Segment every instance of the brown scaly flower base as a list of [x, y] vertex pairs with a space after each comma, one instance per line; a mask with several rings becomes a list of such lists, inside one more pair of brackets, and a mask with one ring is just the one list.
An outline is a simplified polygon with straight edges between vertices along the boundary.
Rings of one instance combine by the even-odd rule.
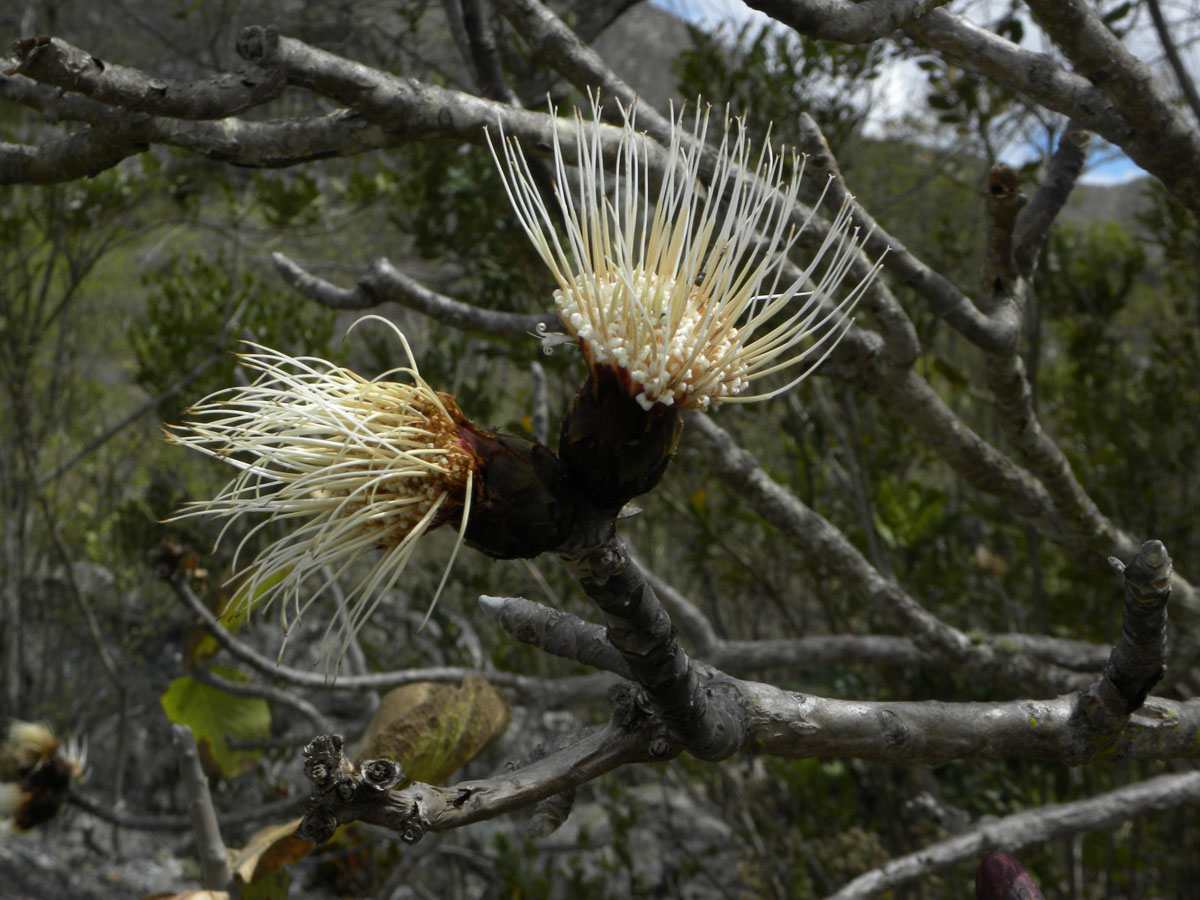
[[679, 409], [656, 403], [648, 412], [635, 401], [636, 386], [629, 384], [629, 374], [615, 367], [597, 366], [579, 391], [561, 429], [559, 455], [573, 477], [596, 507], [613, 516], [631, 499], [652, 489], [660, 481], [675, 450], [682, 427]]

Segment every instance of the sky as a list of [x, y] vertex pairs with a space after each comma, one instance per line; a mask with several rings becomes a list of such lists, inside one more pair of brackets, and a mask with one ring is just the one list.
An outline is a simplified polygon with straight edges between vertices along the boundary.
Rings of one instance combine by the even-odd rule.
[[[727, 21], [738, 27], [747, 22], [762, 23], [771, 21], [765, 15], [749, 8], [739, 0], [651, 0], [654, 4], [690, 21], [710, 28]], [[898, 64], [884, 73], [878, 115], [880, 122], [896, 116], [910, 100], [914, 90], [923, 90], [924, 77], [912, 60]], [[1143, 176], [1145, 172], [1117, 148], [1097, 141], [1081, 182], [1097, 184], [1118, 184]], [[1147, 16], [1133, 20], [1128, 43], [1143, 59], [1156, 60], [1161, 54], [1157, 40]], [[955, 3], [955, 12], [970, 9], [974, 21], [985, 21], [989, 6], [997, 7], [997, 0], [974, 0], [967, 4]], [[1031, 23], [1027, 23], [1025, 46], [1039, 51], [1049, 49], [1049, 41]], [[1173, 18], [1172, 11], [1196, 14], [1196, 0], [1166, 1], [1164, 7], [1168, 18]], [[1184, 51], [1189, 68], [1200, 73], [1200, 40]], [[1008, 150], [1015, 163], [1021, 163], [1021, 157], [1034, 154], [1032, 149], [1017, 146]]]

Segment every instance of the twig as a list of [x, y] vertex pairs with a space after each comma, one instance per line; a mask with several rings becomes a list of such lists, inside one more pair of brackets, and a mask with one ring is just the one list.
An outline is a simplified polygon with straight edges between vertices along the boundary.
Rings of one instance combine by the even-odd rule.
[[1151, 17], [1162, 48], [1183, 95], [1196, 118], [1200, 122], [1200, 95], [1192, 78], [1180, 56], [1162, 12], [1159, 0], [1146, 0]]
[[543, 331], [561, 331], [561, 325], [553, 314], [531, 315], [502, 312], [480, 308], [442, 295], [426, 287], [397, 269], [385, 258], [376, 259], [360, 277], [353, 289], [342, 289], [308, 272], [284, 254], [278, 252], [271, 255], [275, 266], [283, 280], [309, 298], [335, 309], [366, 309], [387, 301], [392, 301], [452, 327], [498, 335], [523, 337]]
[[1139, 712], [1131, 716], [1116, 736], [1106, 736], [1080, 722], [1080, 691], [1051, 699], [996, 702], [883, 701], [839, 700], [782, 690], [769, 684], [731, 679], [747, 719], [743, 750], [792, 758], [841, 757], [891, 763], [932, 764], [971, 759], [1043, 759], [1078, 765], [1097, 759], [1194, 759], [1200, 752], [1193, 737], [1200, 726], [1200, 700], [1173, 701], [1158, 697], [1148, 697]]
[[[1016, 172], [1007, 166], [1000, 165], [993, 168], [989, 174], [986, 208], [987, 231], [984, 252], [981, 292], [990, 314], [1003, 316], [1019, 330], [1027, 285], [1016, 265], [1013, 236], [1019, 214], [1026, 201]], [[1002, 352], [1015, 352], [1015, 344]]]
[[647, 579], [668, 611], [674, 623], [686, 640], [691, 643], [695, 652], [701, 657], [705, 657], [715, 648], [720, 645], [721, 641], [708, 618], [699, 608], [680, 592], [650, 569], [636, 555], [631, 553], [645, 573]]
[[[937, 315], [972, 339], [1003, 340], [1004, 335], [992, 336], [993, 327], [955, 285], [922, 262], [893, 235], [889, 233], [863, 208], [849, 191], [833, 153], [815, 120], [803, 112], [797, 122], [800, 134], [800, 149], [806, 154], [805, 171], [812, 169], [824, 185], [829, 206], [838, 207], [848, 203], [854, 225], [864, 233], [863, 248], [868, 256], [882, 258], [884, 266], [903, 283], [919, 292]], [[911, 320], [883, 279], [874, 279], [862, 302], [872, 313], [888, 346], [888, 355], [896, 366], [910, 366], [920, 354], [920, 343]]]
[[1200, 135], [1183, 120], [1183, 116], [1160, 95], [1145, 64], [1131, 55], [1085, 0], [1031, 0], [1029, 5], [1035, 18], [1083, 74], [1068, 73], [1047, 55], [1026, 50], [941, 8], [905, 28], [938, 50], [994, 81], [1070, 118], [1121, 147], [1139, 165], [1156, 175], [1197, 216], [1200, 210]]
[[1133, 712], [1140, 708], [1149, 692], [1165, 672], [1167, 639], [1166, 631], [1167, 605], [1171, 592], [1172, 562], [1162, 542], [1151, 541], [1144, 544], [1127, 567], [1114, 558], [1109, 562], [1123, 574], [1125, 595], [1122, 634], [1110, 657], [1102, 678], [1081, 696], [1078, 712], [1097, 736], [1115, 735]]
[[[801, 637], [752, 640], [721, 640], [714, 636], [711, 641], [693, 644], [696, 657], [729, 674], [744, 675], [775, 667], [786, 667], [793, 672], [860, 664], [879, 666], [935, 666], [935, 657], [919, 649], [911, 638], [885, 635], [813, 635]], [[608, 671], [627, 679], [633, 678], [626, 663], [609, 643], [603, 628], [559, 610], [521, 598], [484, 597], [480, 598], [481, 607], [517, 639], [557, 656]], [[1022, 653], [1048, 663], [1083, 672], [1102, 672], [1111, 654], [1111, 647], [1087, 642], [1024, 634], [1001, 634], [979, 639], [1000, 654]], [[678, 615], [680, 601], [692, 605], [650, 572], [645, 573], [677, 625], [686, 620]]]
[[141, 71], [103, 60], [58, 38], [36, 38], [16, 41], [12, 50], [17, 63], [15, 72], [42, 83], [82, 94], [102, 103], [140, 113], [190, 120], [227, 118], [276, 98], [283, 92], [286, 82], [279, 73], [250, 66], [237, 73], [224, 73], [196, 81], [180, 81], [150, 76]]
[[938, 9], [905, 27], [906, 31], [970, 70], [982, 74], [997, 84], [1024, 95], [1041, 105], [1075, 119], [1085, 128], [1102, 134], [1115, 143], [1129, 142], [1134, 136], [1133, 128], [1116, 110], [1112, 101], [1105, 93], [1082, 76], [1066, 70], [1050, 55], [1028, 50], [950, 11]]
[[78, 180], [93, 176], [115, 165], [124, 159], [148, 149], [148, 142], [131, 135], [104, 133], [88, 127], [66, 138], [49, 141], [35, 146], [0, 142], [0, 184], [47, 184]]
[[350, 766], [343, 755], [340, 736], [318, 736], [306, 750], [306, 771], [314, 785], [314, 793], [297, 836], [320, 843], [331, 837], [338, 824], [361, 820], [390, 829], [412, 844], [430, 831], [440, 832], [481, 821], [534, 804], [589, 781], [620, 766], [649, 759], [647, 735], [639, 729], [624, 729], [611, 723], [521, 769], [521, 777], [515, 778], [507, 771], [491, 778], [444, 787], [415, 783], [400, 791], [389, 790], [389, 781], [398, 776], [384, 761], [364, 762], [361, 773]]
[[813, 38], [851, 44], [870, 43], [920, 18], [931, 10], [946, 4], [949, 0], [868, 0], [855, 4], [846, 3], [839, 0], [747, 0], [747, 4], [801, 33]]
[[[636, 565], [616, 543], [575, 563], [583, 586], [606, 614], [608, 642], [617, 648], [656, 715], [644, 716], [642, 695], [632, 691], [617, 692], [614, 718], [608, 725], [546, 753], [536, 751], [519, 779], [494, 779], [442, 788], [416, 783], [401, 791], [392, 790], [404, 777], [399, 765], [389, 760], [368, 760], [358, 770], [345, 759], [341, 735], [319, 735], [305, 749], [305, 773], [313, 783], [313, 793], [297, 835], [319, 843], [329, 840], [339, 824], [360, 820], [382, 825], [414, 843], [427, 832], [457, 827], [559, 795], [625, 762], [670, 758], [684, 748], [674, 738], [695, 742], [693, 751], [715, 760], [746, 749], [783, 757], [845, 756], [894, 762], [936, 763], [965, 758], [1011, 758], [1054, 759], [1076, 764], [1096, 758], [1165, 758], [1197, 755], [1194, 735], [1200, 724], [1200, 699], [1181, 703], [1145, 696], [1162, 670], [1166, 597], [1169, 593], [1170, 561], [1162, 544], [1150, 541], [1126, 568], [1124, 634], [1098, 687], [1045, 701], [1022, 700], [1001, 703], [881, 702], [832, 700], [739, 680], [707, 667], [702, 673], [662, 631], [670, 625]], [[576, 658], [614, 663], [598, 627], [520, 599], [483, 598], [483, 605], [523, 639]], [[694, 703], [704, 703], [691, 720], [678, 709], [679, 700]], [[633, 652], [638, 635], [645, 660]], [[607, 575], [602, 582], [595, 571], [603, 564]], [[672, 728], [672, 734], [662, 734], [660, 720]], [[623, 595], [625, 604], [618, 612], [614, 601]], [[702, 675], [703, 693], [695, 687]]]
[[1014, 236], [1015, 249], [1014, 254], [1019, 270], [1024, 277], [1031, 278], [1037, 266], [1038, 259], [1050, 231], [1051, 226], [1066, 203], [1084, 166], [1091, 135], [1071, 122], [1066, 126], [1052, 157], [1041, 185], [1018, 220]]
[[603, 695], [608, 683], [601, 684], [592, 676], [552, 680], [529, 677], [501, 671], [486, 671], [462, 667], [434, 667], [338, 678], [331, 680], [320, 674], [307, 672], [281, 665], [257, 652], [231, 635], [217, 620], [182, 578], [175, 577], [170, 582], [181, 601], [225, 650], [260, 673], [302, 687], [330, 690], [384, 690], [421, 681], [457, 682], [472, 676], [482, 677], [494, 685], [508, 689], [549, 707]]
[[853, 880], [825, 900], [861, 900], [899, 887], [958, 862], [998, 850], [1014, 852], [1084, 831], [1113, 827], [1136, 816], [1200, 802], [1200, 771], [1182, 774], [1163, 775], [1080, 801], [1062, 804], [1051, 804], [991, 821], [966, 833], [894, 860]]
[[635, 683], [645, 691], [653, 708], [673, 734], [693, 755], [703, 759], [723, 759], [742, 743], [744, 728], [740, 707], [717, 694], [707, 672], [702, 672], [682, 647], [670, 620], [641, 569], [618, 539], [564, 558], [583, 589], [604, 614], [608, 641], [621, 653]]
[[[1130, 558], [1139, 551], [1136, 540], [1103, 515], [1075, 475], [1067, 456], [1042, 426], [1034, 406], [1033, 387], [1026, 375], [1024, 360], [1014, 351], [990, 353], [985, 358], [986, 378], [995, 399], [1003, 434], [1038, 481], [1019, 486], [1009, 497], [1028, 496], [1019, 510], [1037, 510], [1040, 516], [1052, 515], [1058, 524], [1053, 530], [1039, 530], [1090, 563], [1106, 551]], [[1054, 214], [1054, 204], [1064, 200], [1063, 183], [1068, 187], [1082, 162], [1082, 151], [1073, 140], [1065, 136], [1056, 155], [1058, 187], [1050, 189], [1024, 232], [1019, 231], [1017, 217], [1021, 196], [1015, 174], [1004, 166], [992, 171], [987, 206], [989, 241], [985, 255], [984, 282], [992, 291], [992, 305], [1020, 309], [1025, 301], [1027, 281], [1013, 245], [1016, 238], [1035, 261], [1036, 251]], [[1177, 604], [1193, 616], [1200, 615], [1200, 599], [1191, 585], [1181, 579], [1177, 583]], [[1189, 668], [1196, 650], [1190, 642], [1181, 659], [1183, 671]]]
[[204, 887], [218, 891], [226, 890], [232, 882], [233, 875], [225, 845], [222, 839], [206, 778], [201, 767], [195, 742], [190, 728], [184, 725], [172, 725], [172, 731], [180, 768], [181, 784], [188, 799], [189, 813], [196, 842]]
[[470, 61], [475, 71], [477, 83], [486, 96], [512, 106], [521, 106], [516, 94], [509, 85], [503, 71], [494, 32], [480, 0], [461, 0], [462, 19], [470, 50]]
[[895, 583], [882, 576], [832, 524], [802, 503], [794, 494], [768, 477], [750, 453], [737, 446], [730, 435], [701, 413], [688, 417], [692, 432], [698, 434], [708, 447], [703, 456], [712, 469], [758, 510], [761, 515], [785, 533], [810, 558], [844, 578], [860, 595], [890, 614], [912, 636], [918, 647], [946, 662], [980, 672], [1002, 683], [1038, 684], [1057, 691], [1080, 685], [1079, 676], [1025, 657], [1002, 654], [989, 646], [973, 643], [965, 634], [932, 615]]
[[494, 618], [507, 631], [519, 640], [553, 655], [616, 674], [627, 679], [633, 678], [628, 665], [617, 649], [610, 643], [604, 626], [589, 622], [564, 611], [553, 609], [523, 598], [511, 597], [505, 598], [483, 595], [478, 599], [481, 609]]
[[112, 125], [89, 127], [65, 138], [34, 146], [0, 143], [0, 184], [48, 184], [77, 180], [98, 174], [128, 157], [147, 151], [154, 142], [190, 150], [231, 165], [261, 168], [285, 167], [333, 157], [356, 155], [379, 148], [405, 143], [412, 138], [388, 134], [352, 111], [340, 110], [323, 116], [275, 121], [251, 121], [234, 117], [219, 122], [146, 119], [142, 114], [129, 114]]
[[193, 667], [188, 672], [196, 681], [239, 696], [259, 697], [280, 705], [286, 706], [299, 713], [310, 722], [316, 731], [327, 731], [331, 729], [330, 721], [310, 702], [285, 690], [273, 686], [255, 682], [239, 682], [224, 678], [217, 674], [201, 667]]
[[[191, 820], [187, 814], [166, 815], [162, 814], [141, 814], [118, 811], [85, 795], [73, 790], [68, 799], [73, 804], [102, 820], [119, 827], [147, 831], [186, 831], [192, 828]], [[259, 804], [243, 812], [220, 815], [217, 820], [222, 827], [229, 828], [258, 821], [287, 818], [294, 815], [303, 805], [303, 798], [290, 798], [273, 803]]]

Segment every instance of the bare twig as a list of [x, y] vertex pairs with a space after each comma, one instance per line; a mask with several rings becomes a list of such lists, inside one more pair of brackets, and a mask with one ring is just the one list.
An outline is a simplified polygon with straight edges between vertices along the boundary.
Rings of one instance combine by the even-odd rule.
[[1024, 657], [1001, 654], [989, 646], [973, 643], [965, 634], [933, 616], [899, 586], [879, 573], [837, 528], [764, 473], [751, 454], [737, 446], [730, 435], [701, 413], [688, 418], [693, 432], [699, 435], [708, 448], [702, 458], [770, 522], [783, 531], [805, 554], [842, 577], [864, 597], [888, 613], [912, 635], [918, 647], [944, 660], [1006, 683], [1036, 684], [1059, 690], [1080, 684], [1078, 676]]
[[486, 11], [480, 0], [461, 0], [462, 17], [470, 51], [470, 59], [476, 74], [476, 80], [484, 94], [492, 99], [514, 106], [521, 105], [515, 93], [507, 82], [502, 66], [494, 32]]
[[380, 304], [383, 300], [367, 291], [360, 280], [352, 289], [341, 288], [305, 270], [283, 253], [272, 253], [272, 260], [278, 273], [287, 284], [305, 296], [329, 308], [341, 310], [358, 310], [371, 308]]
[[1026, 202], [1017, 173], [1007, 166], [1000, 165], [993, 168], [989, 174], [986, 208], [987, 233], [984, 254], [981, 294], [987, 304], [989, 312], [1003, 314], [1019, 330], [1027, 285], [1016, 265], [1013, 237], [1018, 215]]
[[674, 623], [686, 640], [690, 642], [695, 652], [703, 657], [720, 644], [720, 640], [707, 616], [686, 597], [639, 560], [638, 564], [645, 572], [647, 579], [668, 611]]
[[47, 184], [76, 180], [93, 176], [115, 165], [124, 159], [147, 149], [147, 142], [134, 136], [106, 133], [89, 128], [65, 138], [49, 141], [37, 146], [0, 142], [0, 184]]
[[1085, 831], [1112, 827], [1136, 816], [1200, 802], [1200, 771], [1160, 776], [1080, 801], [1042, 806], [1021, 813], [990, 821], [963, 834], [896, 859], [851, 881], [825, 900], [861, 900], [899, 887], [958, 862], [998, 850], [1013, 852]]
[[556, 656], [614, 673], [626, 679], [633, 677], [626, 662], [617, 649], [609, 642], [605, 627], [582, 619], [564, 611], [556, 610], [526, 599], [513, 597], [504, 598], [482, 595], [479, 599], [481, 609], [496, 619], [503, 628], [522, 642]]
[[279, 73], [252, 67], [236, 73], [224, 73], [205, 79], [187, 82], [151, 76], [141, 71], [103, 60], [58, 38], [36, 38], [17, 41], [12, 48], [17, 64], [14, 71], [33, 80], [87, 96], [101, 103], [140, 113], [190, 120], [227, 118], [276, 98], [287, 85]]
[[624, 764], [649, 760], [647, 735], [641, 731], [609, 724], [521, 769], [520, 779], [506, 771], [492, 778], [443, 787], [415, 783], [401, 791], [391, 791], [384, 787], [390, 779], [386, 766], [364, 762], [362, 773], [355, 771], [344, 758], [339, 736], [319, 736], [306, 750], [306, 772], [314, 783], [314, 793], [298, 835], [322, 843], [332, 835], [338, 824], [359, 820], [376, 824], [400, 834], [407, 843], [419, 840], [425, 833], [445, 831], [523, 808], [585, 783]]
[[1151, 541], [1144, 544], [1134, 559], [1126, 567], [1114, 558], [1109, 561], [1123, 573], [1125, 594], [1122, 635], [1111, 655], [1102, 678], [1080, 697], [1079, 713], [1098, 736], [1115, 735], [1142, 704], [1149, 692], [1162, 677], [1166, 663], [1166, 605], [1171, 593], [1172, 562], [1162, 542]]
[[[192, 828], [191, 818], [185, 814], [151, 814], [131, 813], [117, 810], [73, 789], [69, 796], [69, 802], [102, 820], [119, 827], [147, 831], [186, 831]], [[230, 828], [258, 821], [287, 818], [294, 815], [303, 805], [303, 798], [289, 798], [272, 803], [258, 804], [243, 812], [220, 815], [218, 821], [222, 828]]]
[[817, 39], [853, 44], [872, 42], [920, 18], [933, 9], [946, 4], [949, 0], [867, 0], [857, 3], [849, 3], [838, 0], [747, 0], [747, 5], [759, 10], [801, 33]]
[[1084, 77], [1067, 71], [1050, 55], [1027, 50], [945, 9], [938, 9], [906, 27], [906, 31], [970, 70], [978, 72], [1000, 85], [1025, 95], [1039, 104], [1075, 119], [1085, 128], [1100, 133], [1115, 143], [1130, 142], [1134, 136], [1133, 128], [1116, 110], [1111, 99]]
[[979, 72], [1001, 86], [1024, 94], [1034, 101], [1063, 114], [1123, 148], [1134, 161], [1157, 176], [1195, 214], [1200, 215], [1200, 135], [1183, 121], [1183, 116], [1161, 97], [1146, 66], [1127, 52], [1093, 8], [1081, 0], [1032, 0], [1030, 5], [1035, 17], [1083, 74], [1065, 72], [1050, 56], [1028, 51], [944, 9], [934, 10], [905, 29], [971, 70]]
[[1029, 0], [1028, 6], [1035, 19], [1070, 60], [1081, 74], [1111, 97], [1116, 109], [1134, 127], [1137, 137], [1126, 149], [1132, 158], [1154, 172], [1196, 215], [1200, 215], [1200, 134], [1175, 103], [1163, 93], [1148, 65], [1129, 51], [1093, 6], [1085, 0]]
[[327, 115], [304, 119], [259, 122], [233, 118], [220, 121], [182, 122], [146, 118], [140, 114], [128, 114], [128, 118], [111, 125], [89, 127], [66, 138], [50, 141], [37, 147], [0, 143], [0, 184], [30, 183], [37, 184], [59, 183], [93, 176], [158, 143], [192, 150], [214, 160], [240, 166], [267, 168], [290, 166], [325, 158], [352, 155], [405, 142], [363, 121], [359, 115], [343, 109]]
[[[306, 748], [306, 774], [313, 783], [313, 794], [297, 835], [320, 843], [330, 839], [339, 824], [361, 819], [391, 829], [412, 843], [428, 832], [457, 827], [559, 795], [623, 763], [673, 757], [691, 741], [708, 759], [721, 759], [746, 749], [784, 757], [845, 756], [893, 762], [935, 763], [964, 758], [1023, 758], [1059, 760], [1076, 764], [1096, 758], [1165, 758], [1197, 755], [1194, 735], [1200, 723], [1200, 700], [1179, 703], [1145, 696], [1163, 669], [1165, 605], [1169, 593], [1170, 561], [1161, 542], [1150, 542], [1127, 568], [1113, 561], [1125, 574], [1124, 634], [1101, 681], [1090, 689], [1044, 701], [1023, 700], [999, 703], [877, 702], [832, 700], [738, 679], [710, 668], [694, 666], [662, 628], [670, 626], [636, 564], [616, 545], [607, 546], [606, 579], [598, 580], [596, 553], [577, 563], [582, 584], [610, 621], [606, 636], [597, 626], [521, 599], [481, 598], [484, 606], [521, 639], [556, 653], [627, 671], [646, 692], [618, 691], [615, 718], [607, 725], [545, 753], [538, 751], [519, 779], [493, 779], [442, 788], [416, 783], [401, 791], [391, 790], [404, 776], [398, 765], [388, 760], [365, 760], [360, 771], [345, 760], [341, 735], [319, 735]], [[678, 705], [704, 703], [690, 720]], [[652, 707], [653, 717], [639, 712], [642, 706]], [[639, 642], [645, 659], [633, 652]], [[672, 729], [663, 735], [660, 722]]]
[[1041, 185], [1018, 220], [1013, 238], [1015, 246], [1014, 254], [1020, 273], [1027, 278], [1032, 277], [1041, 251], [1049, 234], [1050, 228], [1067, 201], [1082, 170], [1086, 160], [1090, 134], [1069, 122], [1052, 157]]
[[[952, 283], [923, 263], [896, 238], [880, 226], [851, 194], [830, 148], [816, 121], [806, 113], [802, 113], [797, 123], [801, 134], [801, 150], [806, 154], [805, 169], [813, 169], [824, 182], [828, 202], [834, 207], [849, 206], [853, 223], [864, 234], [863, 249], [868, 257], [881, 258], [885, 267], [903, 283], [919, 292], [939, 316], [974, 340], [1005, 340], [1004, 335], [992, 335], [994, 328]], [[920, 343], [913, 324], [883, 279], [876, 279], [864, 297], [863, 304], [872, 313], [887, 344], [889, 357], [896, 366], [910, 366], [920, 354]]]
[[653, 707], [673, 734], [692, 754], [704, 759], [726, 758], [743, 741], [744, 723], [738, 706], [723, 701], [708, 676], [687, 656], [666, 613], [641, 569], [618, 539], [566, 559], [582, 588], [604, 613], [608, 640], [621, 653], [634, 681], [645, 690]]
[[308, 272], [284, 254], [274, 252], [272, 259], [281, 277], [294, 288], [309, 298], [335, 309], [366, 309], [387, 301], [393, 301], [455, 328], [508, 336], [528, 336], [543, 331], [560, 331], [561, 326], [553, 314], [531, 315], [494, 311], [470, 305], [435, 292], [398, 270], [385, 258], [375, 259], [360, 276], [354, 288], [342, 289]]
[[172, 729], [176, 752], [178, 756], [181, 783], [188, 798], [189, 813], [196, 842], [202, 875], [203, 886], [212, 890], [225, 890], [231, 882], [233, 875], [225, 845], [222, 839], [206, 778], [201, 767], [196, 745], [190, 728], [184, 725], [173, 725]]
[[[999, 420], [1005, 436], [1038, 482], [1027, 481], [1009, 496], [1027, 496], [1023, 509], [1059, 521], [1054, 531], [1039, 526], [1041, 532], [1088, 562], [1109, 551], [1129, 558], [1139, 551], [1137, 542], [1104, 515], [1079, 482], [1066, 455], [1042, 426], [1033, 402], [1033, 386], [1027, 378], [1024, 361], [1014, 350], [990, 353], [985, 358], [987, 379], [999, 412]], [[987, 206], [989, 229], [983, 277], [985, 291], [990, 290], [992, 306], [1022, 309], [1029, 284], [1014, 241], [1021, 240], [1030, 267], [1052, 217], [1082, 164], [1082, 152], [1075, 142], [1065, 136], [1056, 155], [1059, 186], [1049, 189], [1027, 230], [1020, 232], [1017, 216], [1023, 200], [1015, 174], [1005, 167], [998, 167], [991, 174]], [[1191, 585], [1179, 579], [1177, 604], [1193, 616], [1200, 612], [1200, 604]], [[1181, 659], [1184, 669], [1189, 667], [1195, 651], [1190, 643]], [[992, 465], [993, 479], [1000, 466]], [[975, 450], [985, 447], [981, 440]]]
[[[695, 642], [696, 657], [732, 675], [746, 675], [774, 667], [786, 667], [793, 672], [860, 664], [879, 666], [936, 666], [935, 656], [923, 651], [908, 637], [881, 635], [813, 635], [801, 637], [752, 640], [720, 640], [713, 634], [712, 641]], [[481, 606], [517, 639], [550, 653], [632, 679], [629, 667], [608, 641], [603, 627], [558, 610], [521, 598], [480, 597]], [[979, 639], [1002, 654], [1022, 653], [1048, 663], [1083, 672], [1101, 672], [1111, 655], [1111, 647], [1087, 642], [1024, 634], [1001, 634]], [[647, 576], [677, 625], [686, 619], [678, 615], [681, 601], [691, 607], [691, 603], [648, 571]]]
[[280, 688], [256, 682], [243, 682], [230, 680], [202, 667], [192, 667], [188, 673], [197, 681], [239, 696], [259, 697], [291, 709], [307, 719], [316, 731], [328, 731], [331, 727], [330, 723], [315, 705], [301, 697]]
[[1196, 118], [1200, 122], [1200, 94], [1197, 90], [1195, 82], [1185, 66], [1171, 35], [1169, 27], [1163, 15], [1159, 0], [1146, 0], [1153, 24], [1166, 57], [1184, 97]]
[[747, 717], [745, 750], [787, 757], [851, 757], [881, 762], [935, 764], [964, 759], [1044, 759], [1077, 765], [1097, 759], [1148, 759], [1195, 758], [1200, 752], [1193, 739], [1200, 722], [1200, 700], [1173, 701], [1151, 696], [1114, 736], [1105, 736], [1080, 719], [1080, 691], [1045, 700], [946, 703], [937, 701], [897, 702], [830, 699], [787, 691], [754, 681], [732, 681]]
[[458, 682], [468, 677], [477, 676], [548, 707], [603, 695], [611, 683], [610, 679], [585, 676], [557, 680], [541, 679], [499, 671], [487, 671], [462, 667], [433, 667], [338, 678], [331, 680], [320, 674], [290, 668], [260, 654], [229, 633], [203, 604], [184, 580], [177, 577], [170, 581], [183, 604], [230, 654], [264, 675], [302, 687], [327, 690], [384, 690], [421, 681]]

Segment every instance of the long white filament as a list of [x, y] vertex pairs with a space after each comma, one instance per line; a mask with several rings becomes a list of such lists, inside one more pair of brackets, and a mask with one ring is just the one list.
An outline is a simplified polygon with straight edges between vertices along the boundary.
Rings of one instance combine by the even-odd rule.
[[348, 615], [330, 619], [322, 647], [327, 666], [338, 663], [352, 638], [403, 573], [422, 534], [447, 517], [446, 504], [452, 500], [463, 505], [457, 541], [429, 608], [437, 602], [465, 536], [472, 486], [472, 458], [458, 440], [457, 424], [440, 397], [419, 375], [409, 343], [392, 323], [379, 319], [397, 332], [408, 363], [371, 380], [316, 357], [296, 358], [250, 342], [242, 363], [260, 374], [253, 384], [217, 391], [188, 410], [192, 421], [169, 432], [169, 439], [233, 466], [239, 473], [211, 500], [191, 502], [172, 519], [211, 515], [227, 519], [216, 541], [245, 516], [266, 515], [241, 538], [234, 553], [234, 568], [254, 537], [273, 522], [300, 520], [299, 526], [263, 549], [246, 570], [237, 596], [242, 609], [279, 602], [285, 639], [294, 624], [357, 561], [378, 554], [365, 576], [347, 593]]
[[[712, 402], [763, 399], [779, 391], [742, 395], [751, 382], [784, 368], [801, 367], [789, 388], [813, 370], [847, 331], [849, 314], [877, 271], [877, 266], [839, 302], [833, 299], [863, 243], [844, 203], [818, 249], [796, 279], [780, 286], [782, 267], [812, 215], [797, 228], [790, 221], [804, 167], [801, 160], [791, 155], [793, 175], [785, 175], [789, 158], [774, 152], [766, 141], [755, 156], [741, 119], [726, 119], [707, 187], [700, 177], [712, 109], [699, 109], [689, 130], [681, 113], [675, 117], [657, 192], [650, 187], [651, 156], [660, 150], [636, 128], [636, 110], [621, 107], [623, 122], [610, 179], [605, 167], [605, 133], [599, 100], [593, 96], [591, 121], [577, 114], [574, 129], [556, 126], [553, 135], [555, 200], [565, 226], [565, 244], [533, 177], [521, 146], [514, 138], [488, 142], [518, 221], [559, 284], [554, 298], [561, 321], [578, 342], [590, 366], [616, 365], [631, 375], [640, 405], [647, 409], [657, 403], [704, 409]], [[577, 177], [571, 177], [559, 132], [572, 134], [577, 151]]]

